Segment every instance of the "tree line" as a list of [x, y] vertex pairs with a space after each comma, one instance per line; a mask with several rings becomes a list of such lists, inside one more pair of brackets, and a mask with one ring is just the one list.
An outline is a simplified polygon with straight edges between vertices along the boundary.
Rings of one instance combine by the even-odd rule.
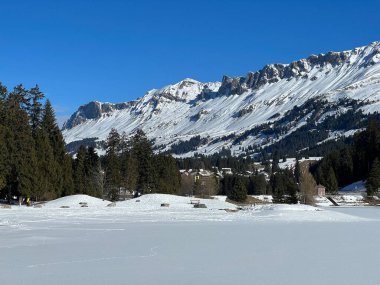
[[106, 153], [103, 159], [102, 164], [104, 171], [104, 191], [111, 200], [117, 200], [120, 193], [120, 189], [124, 189], [137, 195], [156, 193], [177, 194], [180, 188], [181, 177], [174, 158], [168, 154], [155, 154], [152, 150], [152, 145], [145, 133], [141, 130], [137, 130], [134, 136], [130, 138], [124, 132], [121, 136], [115, 129], [112, 129], [106, 141]]
[[16, 197], [28, 197], [36, 201], [49, 200], [68, 195], [77, 194], [86, 194], [98, 197], [107, 196], [112, 200], [117, 200], [121, 190], [126, 189], [135, 193], [176, 193], [180, 186], [180, 175], [174, 158], [170, 155], [153, 153], [151, 143], [142, 131], [138, 130], [132, 138], [128, 138], [126, 134], [120, 135], [113, 129], [109, 135], [106, 144], [106, 155], [100, 158], [93, 147], [80, 146], [74, 158], [66, 153], [64, 140], [60, 129], [57, 123], [52, 105], [37, 85], [31, 89], [27, 89], [22, 85], [17, 85], [11, 92], [0, 82], [0, 198], [10, 201]]
[[37, 85], [31, 89], [27, 89], [22, 85], [17, 85], [12, 91], [8, 91], [6, 87], [0, 83], [0, 197], [9, 201], [14, 197], [24, 196], [39, 200], [51, 199], [74, 193], [74, 185], [72, 177], [72, 158], [66, 154], [64, 140], [56, 121], [53, 108], [49, 100], [45, 100], [45, 96]]
[[371, 196], [380, 189], [380, 125], [378, 120], [370, 120], [366, 129], [362, 132], [355, 135], [351, 144], [339, 150], [332, 151], [327, 155], [318, 163], [311, 168], [311, 170], [317, 182], [326, 186], [326, 190], [331, 193], [337, 192], [339, 188], [360, 180], [366, 180], [367, 195]]

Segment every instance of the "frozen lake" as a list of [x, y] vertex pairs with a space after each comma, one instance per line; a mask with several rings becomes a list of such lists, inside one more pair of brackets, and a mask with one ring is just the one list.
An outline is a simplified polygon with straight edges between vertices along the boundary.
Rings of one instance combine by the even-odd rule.
[[280, 208], [250, 211], [246, 213], [229, 213], [207, 210], [196, 212], [177, 210], [151, 209], [135, 213], [130, 209], [34, 209], [30, 208], [0, 209], [0, 266], [1, 284], [11, 285], [30, 284], [142, 284], [261, 284], [301, 285], [316, 284], [354, 284], [379, 285], [378, 270], [380, 259], [379, 241], [380, 233], [380, 207], [368, 208], [336, 208], [325, 211], [297, 211]]

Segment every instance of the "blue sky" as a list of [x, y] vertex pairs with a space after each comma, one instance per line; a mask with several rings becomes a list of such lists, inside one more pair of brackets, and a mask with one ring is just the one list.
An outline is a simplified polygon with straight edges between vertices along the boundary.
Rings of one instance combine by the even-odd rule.
[[74, 112], [79, 106], [93, 100], [116, 102], [129, 101], [141, 96], [150, 89], [159, 88], [187, 77], [202, 81], [219, 81], [224, 74], [235, 76], [259, 69], [267, 63], [287, 63], [307, 56], [313, 53], [322, 53], [332, 50], [341, 51], [380, 40], [379, 1], [249, 1], [245, 0], [163, 1], [69, 0], [63, 1], [45, 0], [0, 0], [0, 81], [9, 87], [22, 83], [28, 87], [37, 83], [52, 101], [60, 120]]

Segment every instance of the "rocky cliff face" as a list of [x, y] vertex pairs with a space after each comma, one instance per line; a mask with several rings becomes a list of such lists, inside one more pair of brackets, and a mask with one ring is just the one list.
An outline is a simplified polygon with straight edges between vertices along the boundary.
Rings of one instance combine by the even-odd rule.
[[[112, 128], [131, 134], [141, 127], [161, 150], [170, 150], [170, 146], [181, 141], [187, 141], [196, 136], [200, 136], [202, 144], [196, 150], [205, 153], [212, 153], [224, 147], [233, 149], [256, 146], [264, 146], [284, 138], [313, 119], [317, 125], [332, 116], [337, 116], [353, 110], [367, 114], [380, 110], [380, 43], [376, 42], [366, 46], [347, 51], [315, 55], [287, 64], [270, 64], [255, 72], [250, 72], [244, 77], [223, 77], [221, 82], [202, 83], [192, 79], [187, 79], [160, 89], [150, 91], [135, 101], [118, 104], [92, 102], [79, 108], [65, 124], [63, 133], [68, 143], [88, 138], [96, 138], [100, 141], [104, 140]], [[322, 106], [315, 115], [313, 108], [305, 107], [308, 112], [295, 116], [292, 110], [306, 104]], [[267, 130], [276, 127], [277, 133]], [[325, 104], [316, 104], [317, 99]], [[329, 130], [333, 132], [340, 130]]]
[[104, 103], [93, 101], [85, 105], [80, 106], [78, 110], [70, 117], [68, 121], [65, 122], [63, 126], [63, 130], [70, 129], [87, 121], [88, 120], [95, 120], [100, 118], [104, 115], [111, 113], [116, 110], [123, 110], [133, 106], [133, 102], [113, 104], [111, 103]]
[[[350, 51], [338, 52], [330, 52], [326, 54], [312, 55], [306, 59], [302, 59], [288, 64], [271, 64], [264, 66], [264, 68], [255, 72], [250, 72], [244, 77], [237, 77], [233, 78], [226, 76], [223, 77], [221, 86], [218, 92], [219, 94], [226, 95], [242, 94], [250, 89], [258, 89], [266, 84], [272, 84], [284, 79], [288, 79], [300, 77], [308, 78], [315, 81], [318, 78], [309, 78], [308, 74], [312, 70], [318, 68], [334, 68], [348, 64], [358, 56], [364, 56], [365, 52], [363, 49], [358, 48]], [[376, 42], [368, 46], [373, 48], [371, 53], [367, 55], [368, 58], [367, 65], [375, 65], [378, 61], [380, 50], [379, 43]]]

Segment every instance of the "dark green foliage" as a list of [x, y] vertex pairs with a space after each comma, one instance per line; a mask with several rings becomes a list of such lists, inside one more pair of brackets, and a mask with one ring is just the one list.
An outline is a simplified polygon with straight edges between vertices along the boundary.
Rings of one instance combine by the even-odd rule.
[[372, 196], [377, 193], [380, 189], [380, 163], [378, 159], [376, 158], [372, 164], [371, 168], [366, 184], [367, 194], [368, 196]]
[[6, 162], [9, 168], [7, 179], [8, 195], [9, 200], [11, 195], [14, 196], [27, 196], [31, 197], [34, 193], [35, 188], [35, 181], [36, 159], [33, 136], [31, 128], [29, 124], [29, 119], [26, 113], [22, 108], [25, 101], [25, 90], [20, 84], [8, 96], [5, 102], [4, 115], [4, 123], [6, 127], [5, 141], [8, 154], [8, 159]]
[[104, 190], [112, 200], [117, 200], [121, 189], [125, 189], [135, 194], [160, 193], [176, 194], [179, 192], [181, 179], [175, 160], [172, 156], [163, 154], [155, 155], [152, 150], [151, 143], [142, 130], [138, 130], [134, 136], [130, 139], [124, 133], [121, 137], [116, 130], [112, 130], [107, 141], [107, 153], [103, 165], [105, 169], [105, 177]]
[[295, 181], [294, 179], [288, 179], [286, 186], [286, 191], [287, 195], [285, 199], [286, 203], [291, 204], [297, 204], [299, 200], [298, 197], [298, 190], [299, 192], [298, 186]]
[[43, 200], [52, 198], [57, 197], [55, 181], [57, 181], [59, 175], [62, 175], [58, 171], [59, 167], [57, 162], [54, 157], [53, 151], [51, 145], [50, 145], [48, 136], [44, 129], [37, 128], [35, 135], [35, 140], [36, 152], [37, 158], [38, 170], [36, 174], [36, 183], [35, 200]]
[[72, 165], [71, 158], [65, 154], [63, 137], [55, 121], [54, 111], [48, 101], [43, 109], [44, 94], [40, 91], [38, 85], [27, 91], [22, 85], [17, 85], [12, 92], [8, 93], [6, 88], [0, 84], [0, 190], [0, 197], [10, 200], [14, 196], [21, 196], [28, 197], [34, 200], [43, 200], [56, 198], [64, 194], [71, 194], [73, 189], [71, 169]]
[[247, 196], [247, 188], [245, 183], [243, 177], [239, 176], [235, 176], [234, 178], [232, 190], [231, 188], [230, 191], [227, 192], [227, 197], [231, 200], [239, 202], [243, 202], [246, 200]]
[[207, 142], [207, 139], [203, 138], [202, 140], [200, 136], [196, 136], [187, 141], [181, 141], [171, 146], [171, 152], [175, 154], [180, 154], [189, 152], [195, 150], [201, 145]]
[[248, 190], [248, 194], [253, 195], [265, 195], [267, 190], [267, 183], [264, 174], [259, 174], [250, 177], [250, 182]]
[[338, 189], [338, 184], [335, 173], [332, 167], [330, 167], [328, 173], [328, 174], [325, 181], [326, 181], [326, 191], [329, 193], [333, 193], [333, 194], [337, 193]]
[[119, 199], [120, 190], [121, 184], [121, 171], [120, 162], [118, 157], [118, 153], [120, 141], [120, 137], [116, 130], [112, 129], [107, 139], [106, 165], [105, 172], [105, 177], [104, 188], [108, 196], [111, 201], [115, 201]]
[[285, 175], [281, 172], [279, 172], [272, 175], [270, 180], [271, 190], [272, 188], [273, 202], [276, 203], [284, 203], [285, 201], [285, 197], [286, 187], [287, 183]]
[[326, 186], [328, 192], [335, 193], [338, 189], [338, 187], [343, 187], [351, 183], [361, 180], [366, 180], [369, 176], [373, 164], [375, 160], [380, 158], [380, 127], [378, 121], [371, 119], [366, 130], [355, 135], [352, 144], [338, 151], [332, 151], [318, 163], [310, 169], [318, 183]]
[[232, 156], [230, 149], [223, 149], [218, 153], [213, 154], [208, 156], [197, 154], [193, 157], [189, 158], [177, 159], [177, 164], [179, 169], [205, 169], [212, 170], [212, 167], [217, 167], [218, 169], [227, 168], [231, 168], [235, 172], [253, 171], [253, 160], [250, 156], [244, 157], [238, 157]]
[[86, 151], [87, 153], [86, 148], [85, 146], [81, 146], [78, 151], [78, 152], [74, 161], [74, 165], [73, 169], [74, 169], [73, 173], [74, 177], [74, 190], [76, 194], [85, 194], [86, 192], [86, 172], [85, 167]]
[[272, 189], [273, 201], [275, 203], [285, 203], [294, 204], [298, 202], [298, 186], [296, 180], [292, 171], [287, 169], [283, 170], [280, 170], [272, 175], [270, 181], [271, 191]]
[[40, 90], [38, 85], [36, 85], [36, 86], [30, 89], [27, 94], [28, 98], [27, 109], [28, 115], [29, 113], [30, 122], [33, 134], [35, 135], [37, 131], [41, 124], [43, 108], [42, 109], [42, 104], [41, 100], [43, 100], [45, 96], [44, 95]]
[[179, 172], [177, 168], [175, 159], [172, 156], [160, 154], [154, 157], [155, 179], [154, 178], [155, 184], [154, 191], [158, 193], [176, 194], [180, 188], [181, 182], [181, 178]]

